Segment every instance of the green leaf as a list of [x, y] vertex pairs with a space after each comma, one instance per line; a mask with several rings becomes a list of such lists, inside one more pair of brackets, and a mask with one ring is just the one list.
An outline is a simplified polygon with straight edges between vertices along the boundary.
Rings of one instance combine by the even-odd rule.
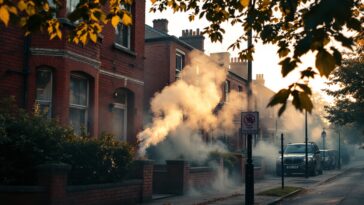
[[313, 105], [311, 100], [307, 93], [303, 92], [300, 92], [299, 95], [300, 100], [302, 108], [306, 110], [307, 110], [310, 114], [313, 108]]
[[286, 108], [287, 103], [284, 103], [280, 108], [278, 112], [278, 116], [281, 116], [285, 110]]
[[286, 103], [287, 100], [291, 92], [290, 90], [286, 89], [282, 89], [272, 97], [268, 105], [267, 106], [267, 107], [271, 107], [278, 104], [282, 104]]
[[335, 58], [329, 53], [324, 49], [321, 49], [316, 56], [316, 62], [315, 64], [320, 73], [321, 77], [322, 76], [328, 77], [332, 70], [334, 70], [336, 63]]
[[295, 107], [297, 109], [301, 111], [303, 110], [307, 110], [310, 114], [313, 108], [313, 105], [311, 100], [307, 93], [303, 92], [299, 92], [298, 90], [293, 90], [292, 93], [293, 98], [292, 103]]
[[279, 63], [280, 64], [282, 68], [281, 67], [281, 72], [283, 77], [287, 76], [291, 71], [295, 69], [297, 65], [297, 61], [293, 60], [291, 62], [291, 58], [289, 57], [286, 58]]
[[311, 95], [312, 93], [311, 88], [309, 87], [307, 86], [309, 85], [298, 83], [296, 84], [307, 94]]
[[336, 49], [333, 47], [331, 47], [331, 50], [333, 50], [333, 55], [335, 59], [336, 64], [340, 66], [342, 61], [342, 56], [340, 52]]
[[314, 78], [314, 75], [318, 74], [314, 71], [313, 71], [311, 67], [308, 67], [306, 70], [302, 71], [301, 72], [301, 79], [306, 78], [304, 77], [310, 78]]

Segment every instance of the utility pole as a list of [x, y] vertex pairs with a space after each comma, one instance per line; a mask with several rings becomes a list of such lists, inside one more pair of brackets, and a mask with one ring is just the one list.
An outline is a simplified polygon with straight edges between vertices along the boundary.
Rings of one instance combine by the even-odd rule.
[[308, 141], [307, 126], [307, 110], [305, 110], [305, 178], [308, 178]]
[[283, 147], [284, 143], [284, 140], [283, 133], [281, 133], [281, 177], [282, 189], [284, 189], [284, 172], [285, 174], [284, 165], [284, 147], [283, 149], [284, 145]]
[[339, 155], [338, 168], [340, 171], [341, 167], [341, 142], [340, 129], [338, 133], [339, 135], [338, 142], [339, 146], [338, 144], [339, 148], [338, 149], [339, 154], [337, 155]]
[[[254, 167], [252, 159], [252, 135], [250, 132], [247, 136], [247, 159], [245, 167], [245, 181], [246, 179], [245, 188], [245, 204], [248, 205], [253, 205], [254, 203]], [[252, 106], [251, 105], [252, 87], [251, 89], [252, 77], [252, 61], [250, 57], [248, 60], [248, 79], [247, 85], [248, 99], [248, 111], [251, 111]], [[252, 45], [252, 31], [251, 27], [250, 27], [247, 34], [248, 36], [248, 40], [247, 44], [248, 50], [251, 49]], [[250, 1], [250, 8], [248, 9], [253, 9], [254, 5], [252, 1]]]

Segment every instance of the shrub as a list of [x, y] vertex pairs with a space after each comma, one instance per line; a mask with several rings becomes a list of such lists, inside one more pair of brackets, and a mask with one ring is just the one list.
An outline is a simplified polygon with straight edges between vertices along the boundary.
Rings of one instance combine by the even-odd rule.
[[64, 148], [67, 155], [63, 161], [64, 162], [72, 165], [72, 169], [69, 175], [69, 184], [84, 184], [99, 183], [121, 181], [124, 177], [131, 163], [134, 151], [131, 146], [124, 142], [114, 140], [113, 136], [104, 134], [99, 139], [76, 138], [64, 144]]
[[229, 172], [230, 174], [234, 171], [235, 167], [236, 164], [238, 160], [234, 153], [227, 152], [223, 152], [213, 151], [215, 152], [211, 152], [209, 156], [208, 161], [212, 161], [217, 162], [219, 163], [220, 159], [222, 159], [224, 164], [224, 168], [226, 168]]
[[16, 107], [13, 98], [0, 101], [0, 184], [35, 184], [35, 167], [40, 164], [51, 162], [63, 162], [71, 165], [72, 169], [69, 175], [69, 182], [72, 184], [83, 184], [100, 183], [118, 181], [122, 180], [132, 160], [133, 150], [131, 146], [125, 143], [113, 139], [113, 136], [104, 134], [101, 137], [94, 139], [87, 137], [75, 136], [71, 129], [60, 126], [58, 122], [54, 120], [48, 120], [40, 113], [29, 114], [23, 110]]
[[72, 131], [66, 128], [59, 126], [57, 122], [53, 120], [47, 120], [42, 116], [37, 114], [33, 115], [28, 114], [23, 110], [16, 107], [13, 99], [6, 99], [0, 102], [0, 128], [1, 132], [0, 139], [0, 183], [5, 184], [14, 184], [21, 183], [30, 184], [34, 182], [34, 167], [45, 162], [54, 162], [59, 161], [63, 158], [62, 144], [66, 137], [67, 136], [72, 134]]

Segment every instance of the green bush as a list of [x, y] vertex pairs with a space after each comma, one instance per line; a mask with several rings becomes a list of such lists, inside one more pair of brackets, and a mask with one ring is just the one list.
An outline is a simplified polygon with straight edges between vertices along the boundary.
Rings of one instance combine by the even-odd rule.
[[72, 169], [69, 175], [69, 184], [87, 184], [96, 183], [113, 182], [122, 180], [131, 164], [133, 153], [132, 147], [126, 143], [114, 140], [112, 135], [102, 135], [100, 138], [92, 140], [84, 138], [76, 138], [64, 144], [64, 153], [67, 154], [63, 160], [64, 162], [72, 165]]
[[70, 184], [85, 184], [109, 182], [118, 181], [122, 180], [132, 160], [133, 152], [132, 148], [128, 144], [114, 140], [111, 135], [103, 135], [97, 139], [93, 139], [86, 137], [75, 136], [71, 129], [60, 126], [58, 122], [54, 120], [48, 120], [40, 113], [30, 114], [16, 107], [13, 99], [4, 99], [0, 103], [0, 184], [34, 184], [36, 177], [36, 166], [44, 163], [55, 162], [62, 162], [70, 164], [73, 168], [69, 174]]
[[225, 168], [229, 171], [230, 174], [234, 171], [235, 167], [236, 164], [238, 160], [234, 153], [227, 152], [223, 152], [213, 151], [215, 152], [211, 152], [209, 156], [208, 161], [213, 161], [219, 163], [220, 159], [223, 159], [224, 167]]

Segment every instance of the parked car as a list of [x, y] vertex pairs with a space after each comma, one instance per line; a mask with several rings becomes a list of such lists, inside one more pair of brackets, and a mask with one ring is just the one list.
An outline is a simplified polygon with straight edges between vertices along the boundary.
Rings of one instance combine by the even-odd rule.
[[320, 150], [321, 155], [322, 159], [322, 164], [324, 169], [335, 169], [337, 167], [338, 161], [338, 155], [336, 150]]
[[[306, 162], [305, 153], [305, 143], [291, 143], [293, 144], [288, 144], [284, 150], [283, 157], [284, 170], [284, 174], [289, 175], [298, 173], [303, 174], [305, 173], [305, 166]], [[311, 176], [315, 176], [322, 173], [323, 168], [322, 165], [320, 151], [317, 145], [313, 142], [308, 142], [308, 171]], [[276, 163], [276, 173], [279, 177], [282, 173], [281, 166], [281, 158], [280, 156]]]

